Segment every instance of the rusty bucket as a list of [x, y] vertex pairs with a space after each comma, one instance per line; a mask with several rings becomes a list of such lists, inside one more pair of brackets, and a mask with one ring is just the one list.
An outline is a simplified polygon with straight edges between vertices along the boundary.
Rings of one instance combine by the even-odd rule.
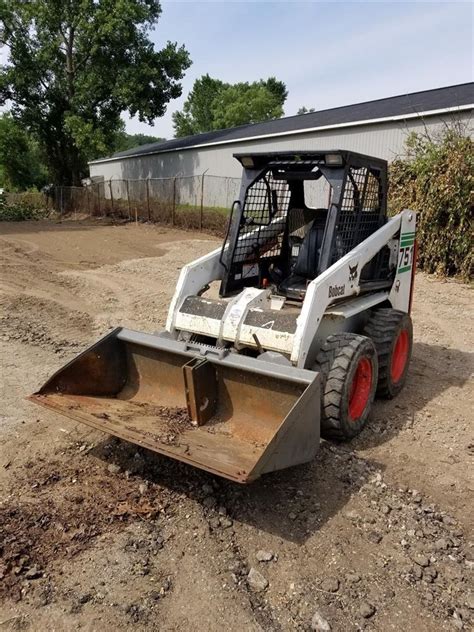
[[151, 335], [118, 328], [89, 348], [54, 374], [38, 392], [30, 396], [31, 400], [75, 420], [149, 449], [240, 483], [247, 483], [264, 473], [309, 461], [314, 457], [319, 445], [320, 392], [318, 373], [272, 363], [224, 351], [218, 352], [213, 348], [196, 348], [161, 335]]

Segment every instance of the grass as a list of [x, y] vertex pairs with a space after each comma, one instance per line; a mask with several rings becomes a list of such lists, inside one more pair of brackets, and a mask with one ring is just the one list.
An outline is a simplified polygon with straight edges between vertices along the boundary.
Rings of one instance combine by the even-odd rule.
[[[203, 206], [203, 213], [217, 213], [222, 214], [227, 216], [231, 210], [226, 207], [221, 207], [213, 206], [215, 207], [207, 206]], [[176, 206], [176, 211], [189, 211], [200, 212], [200, 206], [197, 206], [189, 204], [180, 204]]]

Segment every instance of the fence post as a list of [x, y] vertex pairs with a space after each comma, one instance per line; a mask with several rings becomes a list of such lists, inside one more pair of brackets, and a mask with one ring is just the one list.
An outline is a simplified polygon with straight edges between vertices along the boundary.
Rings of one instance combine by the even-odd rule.
[[88, 187], [87, 185], [86, 190], [87, 205], [89, 217], [92, 217], [91, 211], [90, 200], [90, 196], [89, 185]]
[[112, 177], [109, 181], [109, 187], [111, 202], [111, 209], [112, 215], [114, 212], [114, 203], [112, 187]]
[[[129, 189], [129, 179], [125, 180], [126, 184], [127, 198], [128, 208], [129, 222], [131, 219], [131, 207]], [[135, 212], [135, 220], [137, 223], [137, 217]]]
[[97, 186], [97, 192], [98, 210], [98, 215], [99, 217], [101, 213], [100, 198], [100, 184], [98, 181]]
[[203, 199], [204, 179], [204, 174], [202, 174], [201, 179], [201, 189], [200, 210], [200, 214], [199, 227], [200, 231], [202, 231], [203, 225]]
[[175, 226], [175, 222], [176, 202], [176, 177], [174, 177], [173, 180], [173, 195], [172, 214], [172, 226]]
[[204, 230], [203, 229], [203, 209], [204, 189], [204, 184], [205, 174], [207, 173], [208, 169], [206, 169], [203, 173], [201, 177], [201, 190], [200, 211], [200, 231]]
[[149, 176], [146, 180], [146, 191], [147, 207], [148, 221], [151, 221], [150, 201], [149, 186]]

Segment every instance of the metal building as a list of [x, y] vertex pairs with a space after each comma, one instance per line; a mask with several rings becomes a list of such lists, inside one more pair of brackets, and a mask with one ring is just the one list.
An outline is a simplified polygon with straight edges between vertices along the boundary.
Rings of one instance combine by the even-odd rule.
[[[434, 136], [449, 124], [460, 124], [472, 134], [473, 126], [472, 117], [474, 105], [474, 83], [467, 83], [340, 107], [253, 124], [145, 145], [89, 163], [91, 178], [107, 180], [161, 178], [207, 174], [215, 176], [240, 177], [241, 166], [233, 157], [233, 153], [262, 151], [328, 149], [347, 149], [386, 159], [390, 161], [403, 154], [406, 139], [411, 132], [422, 132]], [[207, 191], [216, 204], [227, 202], [219, 199], [219, 191]]]

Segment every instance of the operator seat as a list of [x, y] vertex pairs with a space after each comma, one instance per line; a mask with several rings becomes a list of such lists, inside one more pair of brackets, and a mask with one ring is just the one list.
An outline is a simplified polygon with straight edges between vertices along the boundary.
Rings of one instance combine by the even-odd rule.
[[[293, 260], [290, 269], [290, 273], [288, 277], [281, 282], [278, 289], [280, 293], [290, 298], [303, 301], [308, 283], [317, 276], [318, 267], [326, 220], [327, 209], [317, 209], [324, 210], [326, 214], [317, 216], [312, 222], [303, 239], [289, 237], [290, 245], [290, 250]], [[295, 259], [295, 250], [298, 252]]]

